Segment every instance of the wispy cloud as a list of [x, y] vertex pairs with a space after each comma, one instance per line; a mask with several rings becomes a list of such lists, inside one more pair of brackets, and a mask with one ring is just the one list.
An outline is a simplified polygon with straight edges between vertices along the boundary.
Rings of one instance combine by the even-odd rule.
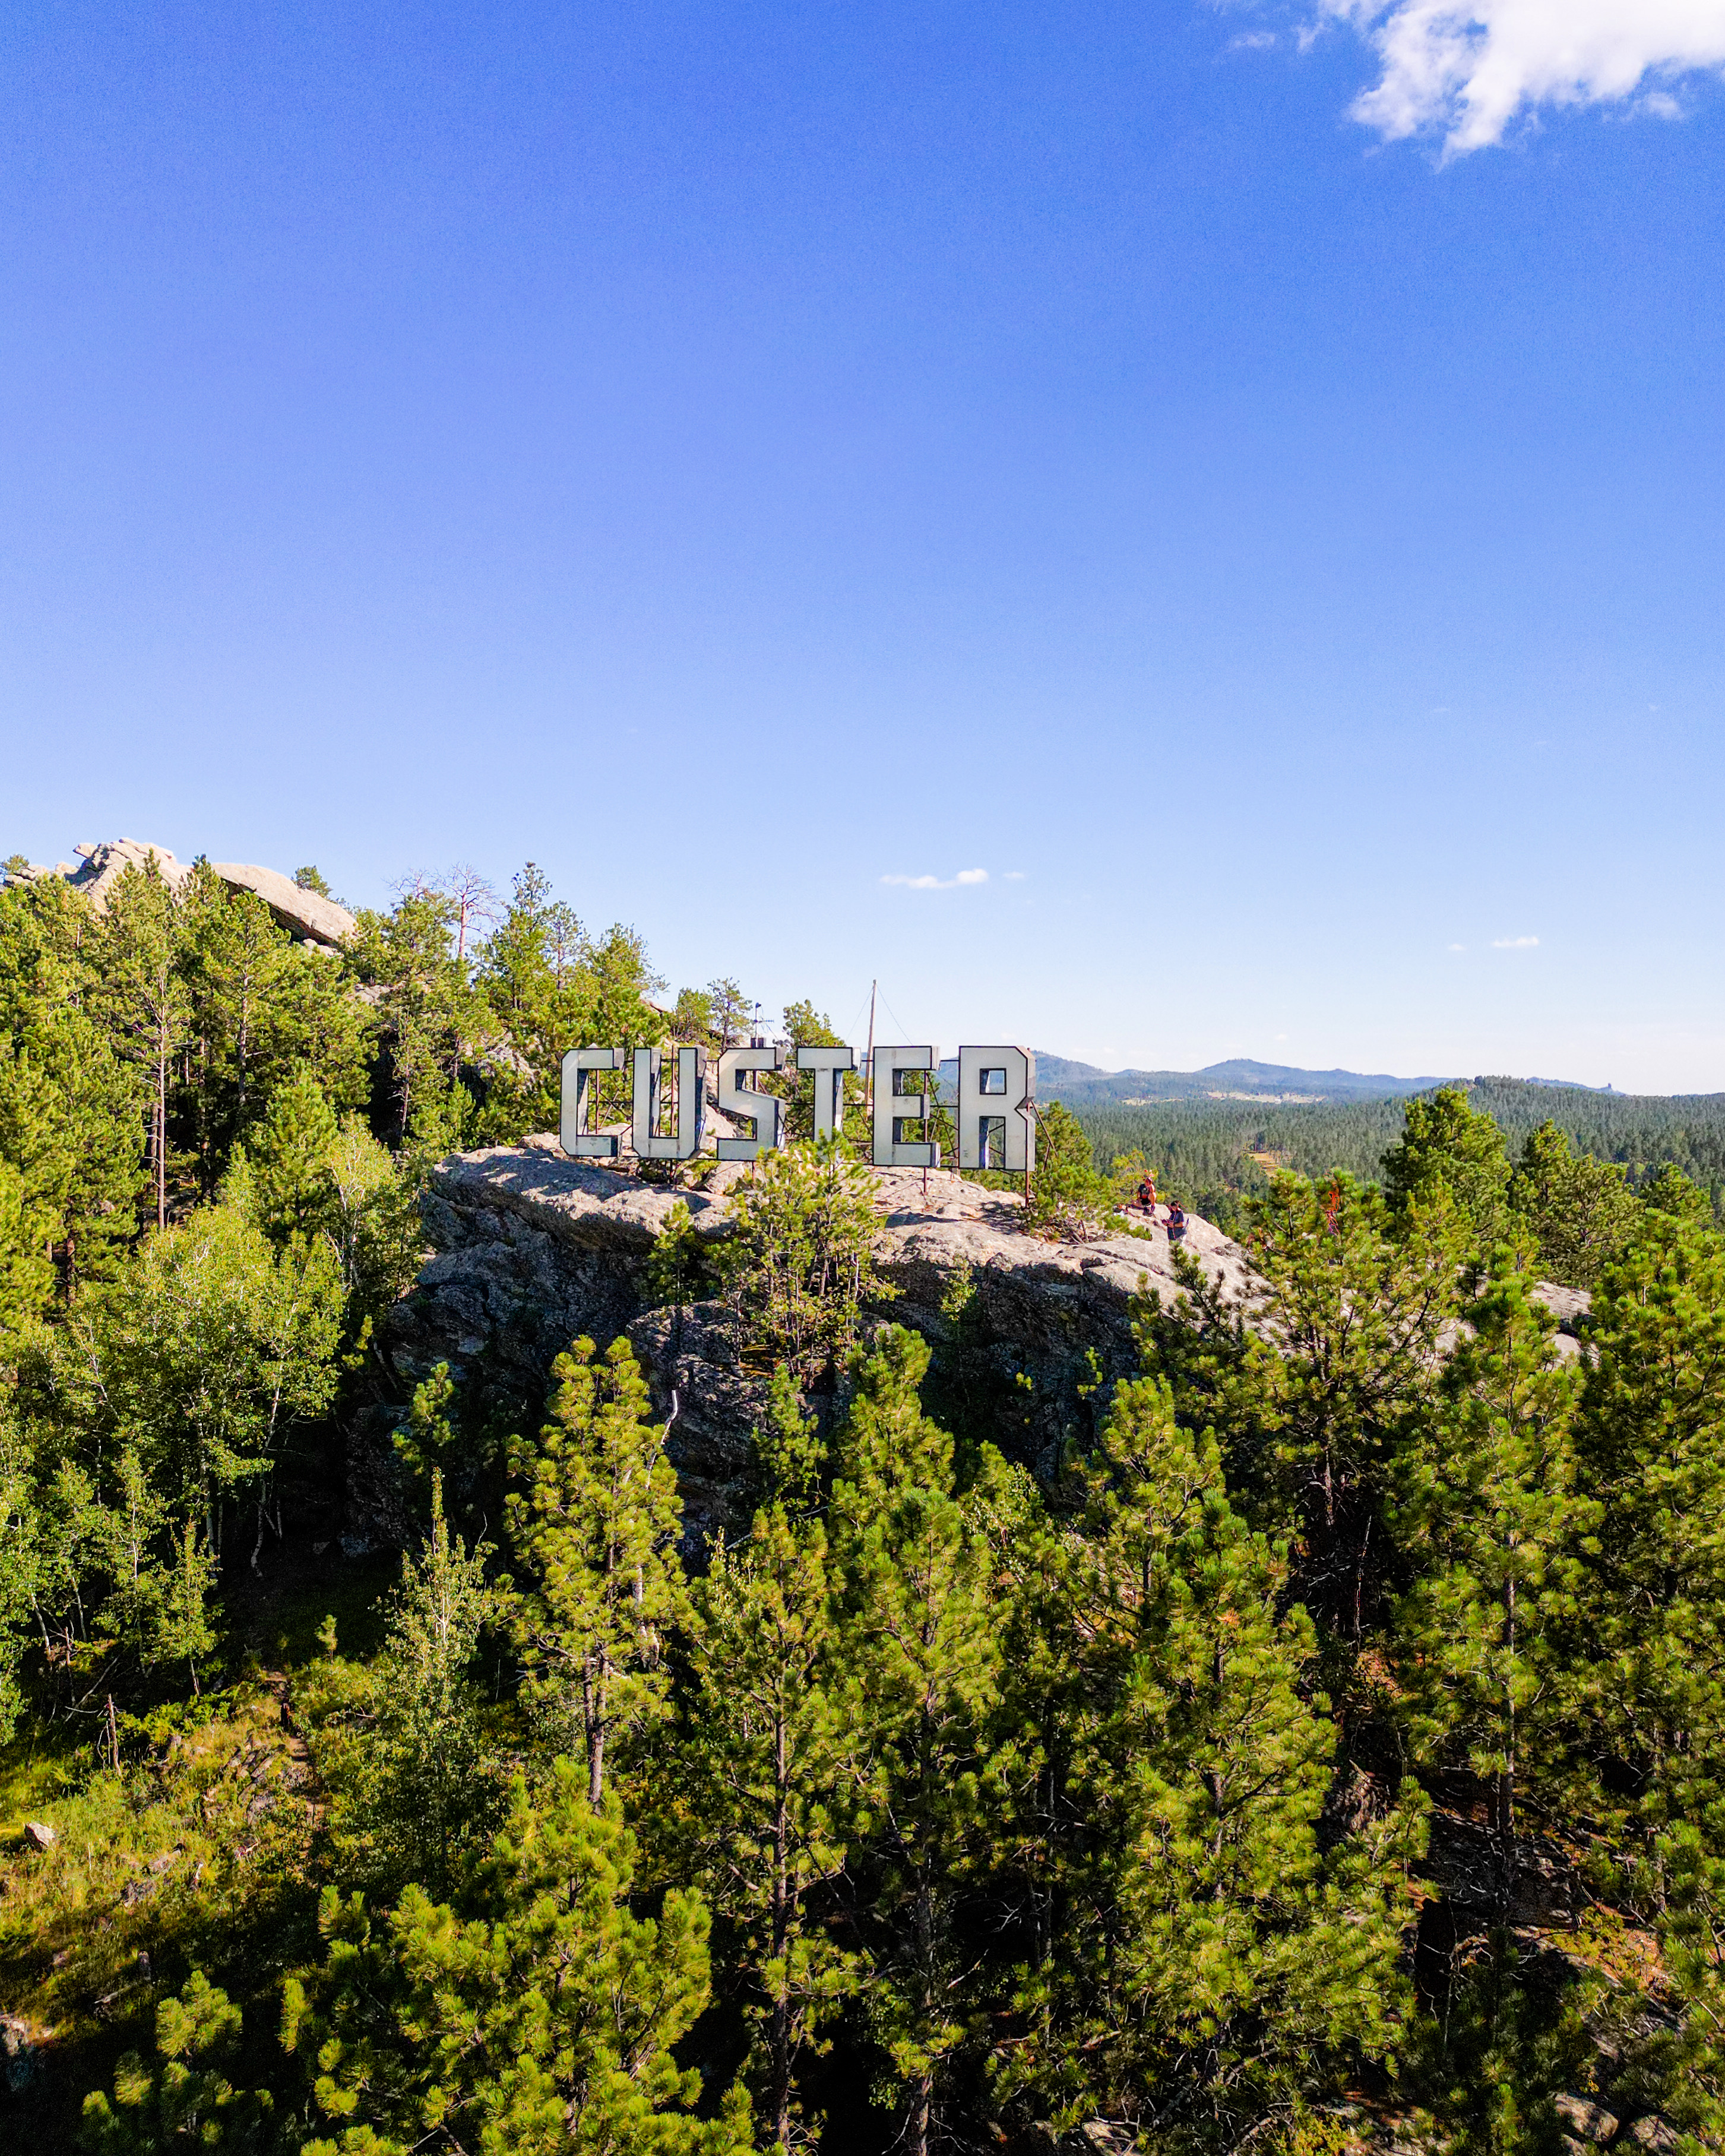
[[983, 884], [988, 880], [988, 873], [984, 868], [963, 870], [952, 878], [943, 879], [932, 874], [917, 875], [884, 874], [880, 880], [883, 885], [897, 886], [916, 890], [944, 890]]
[[1026, 880], [1026, 875], [1024, 871], [1004, 871], [1004, 880]]
[[1317, 0], [1321, 15], [1348, 23], [1369, 41], [1381, 64], [1380, 79], [1355, 100], [1353, 116], [1389, 140], [1441, 131], [1446, 159], [1500, 142], [1517, 116], [1544, 107], [1628, 102], [1649, 85], [1643, 105], [1666, 118], [1676, 116], [1668, 85], [1684, 75], [1725, 67], [1725, 0]]
[[1463, 952], [1466, 947], [1463, 943], [1458, 942], [1451, 942], [1445, 947], [1450, 952]]
[[1537, 947], [1540, 939], [1536, 936], [1525, 935], [1517, 937], [1494, 938], [1491, 947], [1496, 949], [1525, 949]]
[[1231, 51], [1266, 49], [1274, 47], [1277, 41], [1275, 33], [1268, 31], [1258, 31], [1241, 33], [1230, 40], [1228, 49]]

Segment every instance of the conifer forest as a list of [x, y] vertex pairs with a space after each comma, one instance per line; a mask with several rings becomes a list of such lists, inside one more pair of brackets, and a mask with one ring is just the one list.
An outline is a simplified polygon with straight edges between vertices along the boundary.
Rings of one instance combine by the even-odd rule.
[[[564, 1340], [527, 1389], [501, 1380], [482, 1338], [459, 1363], [410, 1368], [394, 1329], [436, 1247], [428, 1181], [448, 1156], [557, 1130], [561, 1057], [577, 1042], [736, 1044], [753, 1006], [734, 979], [670, 993], [636, 934], [583, 923], [530, 864], [501, 897], [470, 872], [411, 884], [326, 951], [201, 865], [181, 884], [129, 867], [104, 906], [14, 860], [0, 908], [0, 2135], [6, 2148], [310, 2156], [864, 2156], [1549, 2152], [1611, 2142], [1658, 2152], [1725, 2147], [1725, 1255], [1717, 1103], [1641, 1104], [1489, 1081], [1339, 1109], [1045, 1107], [1018, 1234], [1061, 1248], [1147, 1233], [1132, 1206], [1144, 1173], [1238, 1240], [1250, 1291], [1231, 1295], [1185, 1250], [1132, 1307], [1132, 1370], [1074, 1373], [1083, 1406], [1051, 1458], [1019, 1443], [1029, 1377], [978, 1350], [963, 1275], [923, 1330], [896, 1317], [870, 1168], [844, 1142], [821, 1143], [787, 1074], [788, 1143], [738, 1184], [723, 1237], [696, 1239], [679, 1205], [627, 1293], [723, 1337], [746, 1398], [747, 1497], [711, 1535], [690, 1526], [671, 1422], [621, 1331]], [[768, 1029], [800, 1045], [837, 1038], [807, 1002]], [[393, 1537], [351, 1531], [361, 1474]]]

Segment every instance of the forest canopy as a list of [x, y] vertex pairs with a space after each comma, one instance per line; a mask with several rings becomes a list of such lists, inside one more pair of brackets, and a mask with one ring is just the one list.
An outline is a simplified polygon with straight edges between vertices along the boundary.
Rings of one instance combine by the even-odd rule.
[[[481, 1324], [458, 1366], [407, 1357], [397, 1323], [440, 1233], [436, 1162], [554, 1125], [562, 1051], [573, 1040], [732, 1042], [755, 1006], [734, 978], [670, 993], [632, 930], [589, 931], [530, 865], [501, 899], [470, 871], [408, 883], [335, 952], [310, 947], [201, 865], [182, 886], [133, 868], [101, 911], [52, 877], [0, 891], [0, 1989], [8, 2141], [55, 2149], [394, 2156], [416, 2152], [1556, 2152], [1564, 2134], [1657, 2150], [1717, 2148], [1725, 2131], [1725, 1269], [1714, 1110], [1481, 1082], [1385, 1104], [1045, 1111], [1045, 1153], [1018, 1220], [1055, 1287], [1033, 1315], [1073, 1363], [1078, 1412], [1046, 1457], [1020, 1443], [1030, 1377], [961, 1265], [928, 1298], [886, 1276], [873, 1173], [842, 1144], [811, 1142], [808, 1101], [786, 1080], [793, 1143], [758, 1169], [714, 1244], [677, 1202], [625, 1299], [725, 1368], [742, 1499], [711, 1537], [695, 1532], [670, 1406], [622, 1328], [552, 1342], [531, 1389], [512, 1390]], [[1176, 1247], [1171, 1291], [1122, 1306], [1117, 1368], [1078, 1345], [1069, 1281], [1146, 1172], [1240, 1235], [1249, 1296]], [[807, 1001], [783, 1013], [788, 1038], [833, 1038]]]

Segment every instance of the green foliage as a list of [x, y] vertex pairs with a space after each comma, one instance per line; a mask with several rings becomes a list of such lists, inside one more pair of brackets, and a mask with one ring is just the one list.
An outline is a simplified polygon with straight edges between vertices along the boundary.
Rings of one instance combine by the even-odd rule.
[[[135, 1225], [143, 1142], [143, 1091], [135, 1065], [123, 1058], [93, 1009], [96, 978], [88, 902], [54, 880], [0, 891], [0, 1261], [12, 1275], [13, 1308], [42, 1306], [39, 1260], [54, 1262], [57, 1293], [69, 1299], [85, 1281], [106, 1275]], [[13, 1270], [22, 1261], [33, 1275], [21, 1280]]]
[[709, 982], [703, 998], [709, 1014], [708, 1022], [721, 1051], [748, 1039], [752, 1005], [734, 978], [726, 977]]
[[179, 1994], [158, 2005], [156, 2025], [157, 2065], [153, 2071], [135, 2051], [123, 2055], [116, 2070], [112, 2102], [102, 2092], [91, 2092], [84, 2103], [85, 2143], [97, 2156], [177, 2156], [177, 2152], [221, 2150], [235, 2156], [265, 2147], [274, 2103], [268, 2092], [236, 2090], [228, 2077], [240, 2042], [241, 2015], [225, 1994], [195, 1969]]
[[870, 2022], [887, 2061], [886, 2084], [905, 2107], [906, 2145], [924, 2156], [936, 2125], [942, 2085], [968, 2033], [968, 1960], [959, 1925], [963, 1906], [986, 1867], [992, 1718], [999, 1698], [1002, 1644], [995, 1625], [988, 1540], [954, 1490], [951, 1437], [922, 1414], [917, 1389], [928, 1368], [929, 1349], [914, 1333], [893, 1327], [860, 1368], [849, 1411], [835, 1444], [835, 1480], [829, 1512], [839, 1592], [839, 1707], [856, 1750], [850, 1832], [868, 1851], [877, 1882], [865, 1930]]
[[1620, 1258], [1637, 1231], [1642, 1212], [1620, 1167], [1573, 1154], [1568, 1138], [1549, 1119], [1528, 1136], [1510, 1184], [1510, 1203], [1536, 1239], [1543, 1276], [1565, 1284], [1593, 1289], [1605, 1266]]
[[1515, 1873], [1517, 1788], [1531, 1769], [1548, 1766], [1558, 1742], [1559, 1678], [1568, 1631], [1575, 1614], [1579, 1551], [1596, 1509], [1574, 1495], [1570, 1427], [1578, 1395], [1577, 1373], [1557, 1358], [1554, 1322], [1501, 1252], [1485, 1290], [1465, 1311], [1468, 1331], [1446, 1367], [1432, 1414], [1398, 1462], [1402, 1492], [1390, 1520], [1417, 1578], [1396, 1609], [1398, 1655], [1416, 1754], [1424, 1761], [1465, 1765], [1493, 1791], [1506, 1923]]
[[1096, 1172], [1090, 1141], [1078, 1119], [1057, 1101], [1037, 1111], [1036, 1160], [1024, 1216], [1026, 1228], [1060, 1240], [1090, 1240], [1105, 1232], [1111, 1214], [1113, 1192], [1108, 1179]]
[[592, 1807], [573, 1762], [559, 1758], [537, 1802], [516, 1782], [508, 1816], [459, 1911], [410, 1886], [385, 1917], [326, 1891], [319, 1915], [325, 1958], [287, 1984], [283, 2041], [303, 2061], [315, 2107], [329, 2131], [306, 2142], [302, 2156], [406, 2156], [434, 2133], [448, 2147], [526, 2156], [743, 2156], [750, 2141], [747, 2102], [733, 2090], [710, 2121], [694, 2116], [701, 2077], [678, 2066], [673, 2053], [708, 2001], [708, 1914], [697, 1896], [671, 1891], [655, 1920], [630, 1913], [634, 1844], [614, 1813]]
[[1256, 1315], [1261, 1333], [1279, 1352], [1245, 1345], [1218, 1404], [1228, 1410], [1230, 1449], [1270, 1460], [1281, 1516], [1298, 1521], [1302, 1549], [1296, 1579], [1301, 1597], [1334, 1643], [1357, 1649], [1377, 1611], [1389, 1540], [1382, 1532], [1382, 1507], [1405, 1429], [1425, 1410], [1441, 1363], [1440, 1344], [1455, 1310], [1458, 1271], [1465, 1235], [1442, 1188], [1410, 1202], [1399, 1221], [1383, 1196], [1339, 1178], [1322, 1190], [1281, 1173], [1254, 1210], [1247, 1244], [1263, 1283]]
[[1176, 2145], [1229, 2146], [1303, 2094], [1344, 2084], [1361, 2059], [1393, 2053], [1409, 2006], [1395, 1965], [1411, 1904], [1407, 1871], [1422, 1846], [1418, 1803], [1394, 1810], [1325, 1854], [1317, 1830], [1336, 1741], [1323, 1699], [1307, 1695], [1314, 1639], [1303, 1610], [1283, 1608], [1287, 1577], [1283, 1553], [1248, 1529], [1226, 1502], [1214, 1440], [1182, 1431], [1166, 1389], [1147, 1379], [1119, 1388], [1095, 1456], [1079, 1474], [1083, 1532], [1050, 1546], [1043, 1560], [1042, 1615], [1064, 1696], [1050, 1736], [1064, 1771], [1055, 1779], [1053, 1943], [1020, 1981], [1027, 2040], [1000, 2059], [1001, 2091], [1065, 2122], [1101, 2114], [1137, 2123]]
[[829, 1607], [826, 1536], [819, 1521], [796, 1522], [776, 1502], [757, 1512], [750, 1534], [735, 1548], [721, 1543], [696, 1592], [685, 1791], [697, 1876], [737, 1938], [737, 1966], [747, 1987], [753, 2061], [771, 2145], [782, 2152], [819, 2128], [800, 2101], [798, 2078], [805, 2058], [828, 2048], [822, 2030], [859, 1983], [858, 1958], [814, 1920], [810, 1900], [842, 1872], [847, 1850], [834, 1815], [858, 1732], [847, 1724], [834, 1694], [838, 1635]]
[[105, 1443], [135, 1450], [144, 1472], [175, 1511], [214, 1513], [219, 1498], [268, 1472], [295, 1419], [318, 1416], [332, 1399], [336, 1379], [334, 1358], [341, 1322], [341, 1290], [333, 1256], [316, 1245], [277, 1251], [233, 1209], [212, 1207], [138, 1245], [115, 1280], [75, 1310], [49, 1358], [53, 1410]]
[[769, 1498], [798, 1507], [805, 1507], [815, 1498], [828, 1458], [818, 1416], [804, 1414], [802, 1399], [787, 1368], [782, 1362], [773, 1367], [765, 1409], [755, 1430], [756, 1457], [763, 1486]]
[[365, 1097], [372, 1020], [354, 994], [346, 964], [295, 942], [254, 893], [229, 891], [207, 865], [200, 864], [180, 895], [177, 963], [186, 988], [189, 1081], [178, 1090], [178, 1118], [195, 1159], [200, 1190], [211, 1196], [234, 1151], [270, 1108], [283, 1086], [298, 1081], [303, 1096], [309, 1088], [332, 1118], [359, 1107]]
[[1407, 1103], [1402, 1138], [1384, 1158], [1384, 1190], [1393, 1204], [1403, 1209], [1415, 1202], [1430, 1210], [1441, 1194], [1481, 1251], [1513, 1235], [1515, 1224], [1511, 1172], [1500, 1128], [1489, 1113], [1472, 1110], [1465, 1087], [1447, 1086]]
[[431, 1476], [431, 1526], [417, 1561], [403, 1556], [399, 1584], [387, 1606], [388, 1630], [378, 1661], [371, 1671], [331, 1671], [321, 1684], [320, 1763], [334, 1794], [331, 1829], [339, 1861], [348, 1876], [397, 1885], [414, 1879], [444, 1892], [455, 1882], [464, 1858], [482, 1845], [501, 1792], [472, 1668], [483, 1629], [504, 1617], [500, 1595], [486, 1580], [487, 1546], [469, 1552], [445, 1522], [440, 1475]]
[[[1183, 1099], [1132, 1104], [1078, 1098], [1072, 1101], [1101, 1165], [1139, 1147], [1156, 1170], [1160, 1190], [1232, 1233], [1245, 1222], [1243, 1199], [1262, 1194], [1279, 1168], [1320, 1181], [1339, 1171], [1364, 1181], [1379, 1175], [1384, 1156], [1403, 1136], [1407, 1100], [1397, 1097], [1313, 1102]], [[1680, 1097], [1621, 1096], [1501, 1078], [1475, 1079], [1466, 1089], [1470, 1108], [1491, 1114], [1510, 1146], [1519, 1147], [1543, 1121], [1553, 1120], [1578, 1152], [1622, 1165], [1640, 1195], [1662, 1164], [1672, 1166], [1704, 1195], [1708, 1216], [1717, 1219], [1725, 1202], [1725, 1095]]]
[[680, 1319], [689, 1304], [708, 1298], [717, 1285], [717, 1270], [710, 1244], [696, 1229], [685, 1202], [675, 1200], [648, 1259], [643, 1279], [644, 1300], [649, 1306], [669, 1304]]
[[[1597, 1543], [1588, 1550], [1576, 1675], [1579, 1702], [1620, 1768], [1594, 1799], [1651, 1839], [1672, 1820], [1707, 1818], [1725, 1780], [1725, 1237], [1691, 1220], [1651, 1214], [1637, 1248], [1604, 1275], [1589, 1328], [1589, 1358], [1576, 1430], [1579, 1489], [1601, 1512]], [[1664, 1897], [1656, 1854], [1649, 1848], [1637, 1897], [1656, 1907]]]
[[520, 1486], [507, 1499], [507, 1527], [518, 1565], [520, 1595], [516, 1620], [529, 1710], [544, 1723], [555, 1750], [580, 1748], [586, 1761], [590, 1801], [600, 1803], [612, 1745], [636, 1739], [667, 1712], [666, 1632], [683, 1616], [684, 1584], [676, 1551], [682, 1511], [661, 1428], [651, 1424], [648, 1387], [626, 1339], [619, 1338], [598, 1364], [592, 1341], [582, 1338], [552, 1365], [558, 1386], [537, 1441], [511, 1440], [511, 1470]]
[[874, 1181], [839, 1143], [786, 1146], [757, 1163], [752, 1178], [737, 1186], [731, 1199], [734, 1231], [719, 1254], [724, 1290], [747, 1353], [770, 1367], [782, 1362], [802, 1387], [845, 1360], [856, 1342], [864, 1304], [886, 1301], [893, 1291], [875, 1270], [880, 1222], [874, 1209]]

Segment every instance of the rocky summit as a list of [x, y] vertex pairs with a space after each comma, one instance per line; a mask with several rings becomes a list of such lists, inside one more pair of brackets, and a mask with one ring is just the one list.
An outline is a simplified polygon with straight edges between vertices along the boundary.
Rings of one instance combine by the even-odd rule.
[[[672, 1419], [669, 1449], [680, 1475], [691, 1541], [704, 1540], [745, 1503], [750, 1440], [765, 1397], [764, 1375], [740, 1361], [722, 1305], [701, 1302], [682, 1313], [644, 1306], [642, 1272], [675, 1204], [686, 1204], [697, 1235], [719, 1242], [731, 1232], [729, 1193], [750, 1169], [732, 1163], [712, 1170], [704, 1188], [672, 1189], [626, 1170], [568, 1160], [550, 1137], [454, 1156], [434, 1170], [424, 1211], [434, 1253], [392, 1321], [391, 1356], [404, 1380], [422, 1378], [437, 1362], [512, 1400], [537, 1400], [550, 1358], [580, 1334], [603, 1343], [626, 1332], [649, 1370], [657, 1409]], [[1047, 1471], [1070, 1437], [1091, 1430], [1091, 1395], [1106, 1399], [1109, 1381], [1137, 1370], [1133, 1300], [1155, 1290], [1170, 1300], [1178, 1291], [1165, 1230], [1158, 1227], [1075, 1245], [1025, 1233], [1019, 1194], [987, 1189], [951, 1172], [870, 1168], [880, 1223], [880, 1270], [894, 1293], [869, 1313], [912, 1327], [937, 1346], [952, 1342], [951, 1289], [965, 1275], [975, 1288], [965, 1331], [967, 1379], [1001, 1400], [1000, 1434], [1027, 1466]], [[1190, 1219], [1185, 1248], [1233, 1299], [1248, 1299], [1250, 1276], [1240, 1248], [1205, 1220]]]

